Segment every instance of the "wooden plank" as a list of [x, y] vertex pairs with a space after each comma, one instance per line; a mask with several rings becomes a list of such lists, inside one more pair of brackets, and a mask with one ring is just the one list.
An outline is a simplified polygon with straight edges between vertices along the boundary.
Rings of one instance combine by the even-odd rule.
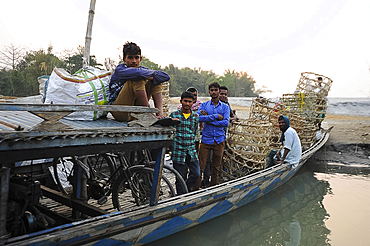
[[49, 208], [41, 205], [36, 205], [37, 209], [42, 213], [56, 220], [58, 225], [60, 225], [73, 222], [74, 220], [71, 219], [61, 215], [60, 214], [53, 211]]
[[158, 202], [159, 195], [160, 189], [160, 184], [162, 176], [162, 172], [164, 163], [165, 150], [166, 151], [165, 147], [163, 147], [158, 155], [155, 165], [154, 171], [153, 184], [151, 194], [150, 202], [150, 206], [153, 206], [157, 204]]
[[[16, 143], [11, 143], [14, 145], [3, 151], [0, 151], [0, 164], [5, 163], [12, 163], [18, 161], [37, 159], [58, 157], [65, 156], [76, 156], [92, 154], [99, 154], [120, 151], [130, 151], [144, 149], [151, 149], [155, 145], [156, 147], [171, 146], [172, 141], [159, 139], [155, 141], [145, 141], [144, 137], [142, 141], [123, 143], [116, 142], [118, 143], [110, 143], [113, 141], [109, 138], [103, 138], [102, 140], [106, 139], [107, 140], [97, 144], [86, 144], [84, 146], [82, 141], [81, 145], [69, 145], [65, 144], [64, 146], [55, 140], [45, 140], [37, 142], [37, 146], [35, 143], [29, 143], [29, 145], [24, 144], [20, 144], [18, 149], [16, 148]], [[70, 139], [68, 142], [72, 142], [77, 143], [77, 140]], [[27, 146], [30, 146], [30, 149], [26, 149]], [[0, 149], [4, 145], [0, 145]], [[94, 141], [100, 140], [98, 138]], [[140, 141], [140, 138], [136, 139]], [[5, 147], [9, 147], [6, 144]]]
[[71, 129], [67, 129], [55, 131], [42, 132], [30, 131], [31, 132], [23, 131], [16, 132], [12, 131], [0, 131], [0, 137], [3, 139], [25, 138], [36, 137], [45, 137], [59, 135], [67, 136], [79, 134], [88, 134], [86, 135], [94, 134], [96, 135], [113, 133], [118, 134], [130, 134], [137, 133], [135, 134], [140, 135], [147, 134], [145, 135], [154, 134], [161, 134], [174, 133], [174, 128], [170, 127], [103, 127], [101, 128], [89, 128]]
[[56, 104], [18, 104], [4, 103], [0, 103], [0, 111], [25, 111], [46, 112], [50, 112], [83, 111], [105, 111], [109, 112], [109, 111], [141, 113], [156, 113], [160, 111], [156, 108], [152, 108], [140, 106], [114, 105], [78, 105]]
[[107, 214], [107, 211], [101, 209], [82, 202], [80, 201], [71, 199], [69, 196], [53, 190], [47, 187], [41, 185], [41, 189], [44, 195], [67, 206], [70, 206], [88, 215], [93, 216], [97, 216]]

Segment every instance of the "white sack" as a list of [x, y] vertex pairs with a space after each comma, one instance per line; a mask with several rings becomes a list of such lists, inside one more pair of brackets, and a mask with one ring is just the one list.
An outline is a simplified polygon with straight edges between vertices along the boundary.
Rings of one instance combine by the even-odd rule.
[[[106, 71], [95, 68], [89, 67], [79, 71], [73, 75], [70, 74], [62, 68], [55, 68], [52, 73], [48, 82], [46, 93], [45, 104], [58, 104], [81, 105], [104, 105], [108, 104], [109, 98], [109, 84], [111, 76], [111, 72]], [[64, 118], [71, 120], [93, 120], [97, 119], [107, 112], [81, 111], [72, 113]]]

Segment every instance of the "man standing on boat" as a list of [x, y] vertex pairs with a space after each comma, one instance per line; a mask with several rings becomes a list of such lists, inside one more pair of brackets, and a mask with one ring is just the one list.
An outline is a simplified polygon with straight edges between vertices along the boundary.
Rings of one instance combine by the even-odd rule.
[[[180, 124], [174, 126], [176, 129], [176, 135], [173, 143], [172, 150], [172, 159], [174, 168], [178, 171], [186, 182], [187, 187], [190, 192], [192, 187], [199, 178], [200, 174], [199, 162], [195, 146], [195, 139], [198, 127], [199, 122], [199, 118], [196, 112], [192, 112], [192, 106], [194, 102], [194, 97], [191, 92], [185, 91], [187, 92], [182, 93], [180, 102], [182, 107], [176, 111], [171, 113], [170, 116], [172, 119], [179, 120]], [[181, 185], [179, 181], [176, 176], [176, 186], [177, 194], [183, 194], [184, 192]], [[188, 169], [190, 170], [189, 175], [188, 174]]]
[[[145, 106], [149, 107], [149, 100], [152, 96], [155, 107], [159, 109], [159, 113], [157, 113], [157, 118], [163, 118], [162, 99], [162, 83], [167, 81], [170, 79], [169, 75], [162, 71], [151, 70], [139, 65], [142, 60], [140, 47], [131, 42], [126, 42], [123, 47], [123, 59], [124, 63], [118, 65], [113, 74], [109, 86], [110, 95], [109, 98], [109, 105], [114, 105]], [[131, 118], [128, 113], [122, 112], [111, 112], [115, 119], [119, 121], [129, 121]]]
[[[191, 109], [192, 109], [192, 111], [196, 113], [200, 106], [202, 102], [199, 100], [198, 99], [198, 90], [194, 87], [190, 87], [185, 91], [192, 93], [194, 97], [194, 102]], [[198, 128], [197, 131], [195, 139], [195, 144], [197, 152], [198, 154], [199, 152], [200, 134], [201, 129], [202, 130], [203, 125], [204, 124], [200, 123]], [[181, 103], [180, 105], [178, 105], [177, 109], [181, 109], [182, 105]]]
[[278, 119], [279, 127], [282, 132], [282, 134], [280, 140], [281, 141], [283, 145], [283, 149], [277, 152], [276, 156], [278, 161], [276, 162], [279, 163], [287, 163], [292, 164], [293, 168], [297, 167], [298, 164], [302, 154], [302, 149], [300, 140], [296, 131], [291, 127], [290, 126], [290, 122], [288, 118], [288, 117], [281, 115]]
[[[202, 137], [199, 152], [199, 159], [201, 174], [204, 172], [207, 159], [211, 151], [213, 150], [212, 160], [210, 165], [211, 173], [211, 180], [210, 185], [213, 186], [218, 184], [218, 178], [221, 166], [222, 156], [224, 147], [225, 135], [224, 127], [228, 127], [229, 123], [230, 111], [228, 106], [219, 100], [220, 86], [217, 82], [209, 84], [209, 93], [212, 100], [202, 103], [198, 110], [199, 120], [200, 122], [204, 122], [204, 126], [202, 132]], [[194, 187], [194, 190], [199, 189], [201, 184], [201, 176]]]
[[236, 110], [232, 110], [230, 105], [228, 101], [228, 88], [225, 86], [220, 86], [220, 94], [219, 99], [224, 103], [228, 105], [230, 109], [230, 121], [238, 121], [238, 118], [236, 114]]

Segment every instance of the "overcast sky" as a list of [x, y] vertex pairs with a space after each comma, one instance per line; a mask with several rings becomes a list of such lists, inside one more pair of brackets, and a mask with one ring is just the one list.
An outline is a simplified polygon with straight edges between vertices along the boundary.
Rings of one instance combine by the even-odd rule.
[[[260, 1], [210, 1], [194, 0], [182, 1], [127, 1], [97, 0], [92, 36], [91, 53], [101, 62], [107, 57], [118, 60], [124, 42], [129, 41], [135, 42], [141, 47], [143, 55], [163, 67], [172, 64], [178, 67], [202, 68], [204, 70], [212, 70], [221, 76], [226, 69], [248, 72], [256, 80], [258, 88], [264, 85], [274, 92], [268, 96], [280, 96], [284, 93], [293, 93], [302, 72], [314, 72], [331, 78], [334, 82], [329, 97], [370, 97], [370, 1], [360, 0], [344, 0], [276, 1], [272, 0]], [[84, 46], [90, 0], [18, 0], [2, 2], [0, 12], [0, 48], [10, 44], [19, 45], [35, 50], [53, 45], [55, 53], [68, 49], [75, 49], [79, 44]]]

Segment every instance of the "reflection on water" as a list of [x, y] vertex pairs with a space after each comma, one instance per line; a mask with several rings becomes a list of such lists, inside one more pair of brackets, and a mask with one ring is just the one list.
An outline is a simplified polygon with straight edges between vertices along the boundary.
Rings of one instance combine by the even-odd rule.
[[370, 198], [369, 194], [370, 188], [370, 180], [369, 175], [356, 175], [339, 173], [335, 174], [331, 173], [316, 173], [315, 177], [320, 180], [324, 180], [329, 182], [332, 192], [324, 197], [323, 204], [330, 215], [328, 219], [325, 223], [327, 227], [331, 230], [329, 237], [331, 245], [370, 245], [370, 234], [368, 233], [370, 226]]
[[322, 203], [324, 196], [331, 193], [328, 180], [322, 179], [318, 179], [312, 171], [302, 168], [290, 181], [276, 190], [253, 202], [225, 215], [153, 243], [151, 245], [194, 245], [304, 245], [330, 245], [328, 237], [331, 231], [326, 226], [325, 222], [329, 217], [327, 211]]
[[150, 244], [151, 246], [162, 245], [196, 246], [205, 245], [278, 245], [290, 246], [297, 245], [370, 245], [370, 233], [366, 233], [370, 227], [370, 176], [367, 171], [359, 171], [357, 166], [346, 169], [340, 167], [340, 173], [331, 168], [317, 172], [316, 166], [308, 161], [304, 167], [288, 182], [274, 191], [251, 203], [220, 217]]

